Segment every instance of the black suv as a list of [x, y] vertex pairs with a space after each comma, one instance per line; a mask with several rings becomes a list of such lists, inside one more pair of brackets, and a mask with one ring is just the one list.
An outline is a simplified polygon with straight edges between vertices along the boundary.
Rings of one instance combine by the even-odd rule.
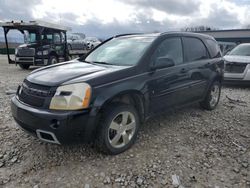
[[213, 110], [219, 102], [224, 63], [218, 44], [212, 37], [199, 34], [175, 32], [169, 32], [160, 34], [136, 34], [116, 36], [106, 41], [84, 57], [74, 60], [38, 69], [32, 72], [18, 89], [16, 96], [12, 98], [12, 113], [17, 123], [25, 130], [44, 141], [60, 144], [78, 141], [94, 141], [100, 150], [110, 154], [118, 154], [129, 148], [135, 141], [141, 123], [154, 115], [166, 110], [171, 109], [195, 102], [199, 102], [202, 107], [208, 110]]

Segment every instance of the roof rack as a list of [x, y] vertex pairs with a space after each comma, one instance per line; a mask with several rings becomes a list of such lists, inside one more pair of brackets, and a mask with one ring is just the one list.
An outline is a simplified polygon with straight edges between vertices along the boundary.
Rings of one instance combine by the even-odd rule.
[[29, 28], [33, 28], [35, 29], [39, 27], [44, 27], [46, 28], [59, 30], [66, 31], [70, 31], [71, 29], [72, 28], [56, 24], [43, 21], [34, 21], [24, 22], [22, 19], [20, 22], [16, 21], [6, 22], [0, 22], [0, 27], [5, 27], [11, 29], [18, 29], [18, 28], [22, 29]]
[[125, 34], [121, 34], [113, 36], [116, 37], [127, 36], [134, 35], [141, 35], [145, 33], [127, 33]]

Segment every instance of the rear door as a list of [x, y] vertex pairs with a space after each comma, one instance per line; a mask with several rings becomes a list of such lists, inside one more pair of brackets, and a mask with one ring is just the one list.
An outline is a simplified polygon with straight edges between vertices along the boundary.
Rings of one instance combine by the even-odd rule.
[[201, 39], [193, 37], [182, 37], [184, 50], [184, 61], [188, 68], [188, 76], [190, 87], [190, 89], [188, 93], [188, 97], [187, 95], [183, 93], [183, 97], [184, 97], [190, 101], [193, 101], [198, 100], [202, 98], [209, 82], [209, 77], [211, 73], [210, 67], [212, 62], [210, 58], [210, 56], [206, 47]]

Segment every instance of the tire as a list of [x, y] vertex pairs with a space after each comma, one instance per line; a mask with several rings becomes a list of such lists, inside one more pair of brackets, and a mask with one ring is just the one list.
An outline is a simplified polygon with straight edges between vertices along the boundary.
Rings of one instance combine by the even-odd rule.
[[71, 50], [72, 50], [72, 46], [69, 44], [67, 45], [68, 51]]
[[52, 55], [53, 56], [50, 56], [48, 61], [48, 65], [52, 65], [58, 63], [58, 61], [57, 57]]
[[23, 64], [19, 64], [19, 66], [21, 69], [28, 70], [30, 66], [31, 65]]
[[133, 106], [125, 104], [119, 103], [114, 103], [105, 109], [105, 111], [101, 119], [100, 124], [97, 131], [96, 145], [98, 149], [102, 152], [106, 154], [115, 155], [123, 152], [131, 147], [134, 143], [136, 139], [138, 133], [139, 127], [139, 123], [140, 123], [138, 114], [136, 110]]
[[73, 58], [69, 55], [67, 55], [67, 61], [73, 60], [71, 59]]
[[214, 81], [211, 85], [205, 98], [201, 103], [200, 101], [200, 106], [205, 109], [208, 110], [214, 110], [217, 106], [218, 105], [221, 93], [221, 82], [217, 81]]

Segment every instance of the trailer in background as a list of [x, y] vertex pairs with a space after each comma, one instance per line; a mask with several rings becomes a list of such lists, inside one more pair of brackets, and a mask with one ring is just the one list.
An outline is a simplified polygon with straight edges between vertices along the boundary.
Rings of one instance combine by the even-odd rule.
[[[88, 51], [85, 49], [72, 50], [68, 49], [67, 40], [67, 32], [70, 28], [59, 25], [46, 22], [37, 21], [23, 22], [24, 21], [18, 22], [10, 21], [12, 22], [8, 22], [0, 23], [4, 30], [4, 34], [7, 53], [8, 59], [9, 64], [17, 64], [23, 69], [27, 69], [31, 66], [44, 66], [53, 64], [69, 60], [73, 58], [78, 57], [87, 53]], [[17, 47], [15, 51], [15, 60], [11, 59], [7, 35], [10, 30], [18, 30], [24, 35], [24, 39], [25, 43]]]

